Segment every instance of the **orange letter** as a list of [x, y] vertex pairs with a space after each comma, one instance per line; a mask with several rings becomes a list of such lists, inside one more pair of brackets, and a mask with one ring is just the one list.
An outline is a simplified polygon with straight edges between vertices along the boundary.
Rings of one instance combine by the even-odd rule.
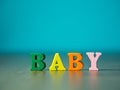
[[69, 65], [69, 70], [81, 70], [84, 66], [84, 65], [81, 61], [83, 57], [82, 54], [78, 53], [68, 53], [69, 59], [69, 63], [70, 67]]

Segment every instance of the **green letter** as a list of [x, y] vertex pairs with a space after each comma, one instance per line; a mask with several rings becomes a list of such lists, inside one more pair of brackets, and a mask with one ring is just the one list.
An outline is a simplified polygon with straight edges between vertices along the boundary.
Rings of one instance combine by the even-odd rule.
[[40, 53], [35, 53], [33, 54], [32, 55], [32, 66], [31, 70], [34, 71], [34, 70], [38, 70], [42, 71], [46, 66], [45, 62], [42, 61], [45, 59], [45, 55]]

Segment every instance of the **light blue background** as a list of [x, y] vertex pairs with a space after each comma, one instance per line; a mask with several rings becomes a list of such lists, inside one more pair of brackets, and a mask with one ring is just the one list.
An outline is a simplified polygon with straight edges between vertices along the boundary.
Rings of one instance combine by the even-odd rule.
[[22, 52], [49, 51], [82, 51], [120, 51], [120, 1], [118, 0], [0, 0], [0, 51], [1, 53], [5, 52]]

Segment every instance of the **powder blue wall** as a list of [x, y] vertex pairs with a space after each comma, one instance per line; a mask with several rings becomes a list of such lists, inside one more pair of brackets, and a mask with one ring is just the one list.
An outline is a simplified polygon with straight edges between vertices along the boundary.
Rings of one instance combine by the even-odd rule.
[[120, 1], [118, 0], [0, 0], [0, 52], [23, 52], [40, 51], [40, 50], [47, 51], [51, 51], [49, 50], [56, 51], [78, 51], [76, 50], [83, 51], [120, 51]]

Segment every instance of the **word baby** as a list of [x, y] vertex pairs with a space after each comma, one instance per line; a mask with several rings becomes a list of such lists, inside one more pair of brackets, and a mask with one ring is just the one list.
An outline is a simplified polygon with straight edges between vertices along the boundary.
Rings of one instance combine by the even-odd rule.
[[[69, 59], [69, 66], [68, 70], [81, 70], [84, 66], [83, 62], [81, 61], [83, 57], [81, 53], [68, 53]], [[43, 60], [45, 59], [45, 55], [41, 53], [35, 53], [33, 54], [32, 55], [32, 66], [31, 70], [33, 71], [38, 70], [42, 71], [44, 68], [45, 70], [46, 64]], [[59, 53], [55, 53], [55, 55], [53, 59], [53, 61], [50, 67], [49, 66], [49, 70], [62, 70], [66, 70], [65, 66], [64, 66], [60, 56]], [[99, 52], [93, 53], [95, 52], [87, 52], [86, 54], [89, 58], [91, 62], [91, 68], [90, 66], [89, 70], [98, 70], [97, 65], [98, 58], [103, 54]], [[56, 68], [57, 66], [57, 69]]]

